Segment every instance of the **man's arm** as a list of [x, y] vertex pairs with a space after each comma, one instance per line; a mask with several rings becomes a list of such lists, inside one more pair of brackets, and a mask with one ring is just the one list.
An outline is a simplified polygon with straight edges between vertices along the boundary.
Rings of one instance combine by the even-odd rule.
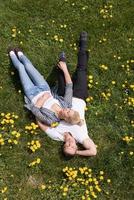
[[85, 139], [83, 143], [83, 148], [84, 146], [85, 150], [78, 150], [76, 151], [76, 155], [87, 156], [95, 156], [97, 153], [96, 146], [93, 141], [89, 138], [88, 138], [86, 139]]
[[37, 120], [37, 123], [38, 125], [41, 129], [42, 130], [48, 135], [51, 139], [59, 141], [64, 141], [64, 136], [61, 135], [56, 129], [57, 128], [52, 128], [44, 124]]

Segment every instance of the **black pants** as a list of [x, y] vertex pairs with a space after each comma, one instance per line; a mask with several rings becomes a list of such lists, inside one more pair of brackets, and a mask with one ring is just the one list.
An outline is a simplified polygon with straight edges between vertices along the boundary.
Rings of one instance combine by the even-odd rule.
[[[72, 78], [73, 84], [73, 97], [76, 97], [84, 100], [86, 99], [88, 95], [87, 80], [87, 69], [89, 54], [88, 56], [88, 51], [83, 51], [79, 50], [78, 55], [78, 60], [76, 70]], [[58, 67], [57, 71], [58, 77], [58, 95], [63, 96], [64, 96], [65, 90], [65, 82], [64, 73]]]

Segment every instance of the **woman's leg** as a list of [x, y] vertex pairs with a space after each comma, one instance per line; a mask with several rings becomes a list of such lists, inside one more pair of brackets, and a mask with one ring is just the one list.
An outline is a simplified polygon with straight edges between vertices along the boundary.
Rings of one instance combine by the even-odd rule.
[[27, 72], [29, 76], [32, 80], [35, 85], [38, 86], [46, 86], [46, 90], [50, 90], [50, 88], [48, 84], [44, 78], [33, 65], [29, 59], [21, 52], [19, 50], [18, 55], [19, 59], [23, 64], [24, 65]]
[[88, 60], [89, 54], [88, 56], [88, 51], [81, 49], [80, 49], [78, 53], [78, 62], [76, 70], [73, 77], [73, 96], [79, 98], [83, 99], [83, 100], [87, 98], [88, 94], [87, 81], [87, 70]]
[[9, 54], [12, 62], [16, 69], [18, 70], [21, 83], [25, 93], [27, 97], [29, 96], [28, 91], [30, 91], [35, 86], [29, 77], [27, 73], [23, 64], [19, 61], [17, 57], [13, 51], [12, 50]]

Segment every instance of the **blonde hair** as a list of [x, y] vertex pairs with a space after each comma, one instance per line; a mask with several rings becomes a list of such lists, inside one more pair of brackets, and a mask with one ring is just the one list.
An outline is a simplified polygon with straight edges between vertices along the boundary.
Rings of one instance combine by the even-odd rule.
[[76, 111], [74, 111], [73, 115], [68, 117], [66, 120], [67, 122], [73, 125], [77, 124], [77, 125], [81, 126], [83, 124], [83, 120], [80, 119], [80, 116], [78, 112]]

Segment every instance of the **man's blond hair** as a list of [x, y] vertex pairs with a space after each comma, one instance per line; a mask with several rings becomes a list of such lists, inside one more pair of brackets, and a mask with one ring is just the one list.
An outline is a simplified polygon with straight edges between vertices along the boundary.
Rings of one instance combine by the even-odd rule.
[[78, 112], [76, 111], [74, 111], [73, 115], [68, 117], [66, 120], [67, 122], [73, 125], [75, 125], [76, 124], [81, 126], [83, 124], [83, 120], [80, 119], [80, 116]]

